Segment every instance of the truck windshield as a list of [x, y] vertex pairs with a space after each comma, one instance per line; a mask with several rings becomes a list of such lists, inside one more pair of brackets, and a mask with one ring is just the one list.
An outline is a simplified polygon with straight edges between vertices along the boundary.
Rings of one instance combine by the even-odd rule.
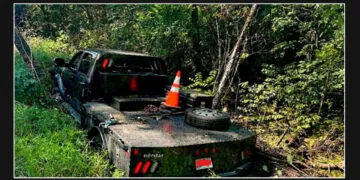
[[122, 72], [127, 73], [125, 72], [131, 73], [142, 72], [163, 73], [164, 71], [164, 63], [162, 59], [154, 57], [140, 56], [123, 55], [115, 54], [108, 54], [103, 56], [103, 57], [100, 61], [102, 68], [100, 68], [104, 71], [113, 72]]

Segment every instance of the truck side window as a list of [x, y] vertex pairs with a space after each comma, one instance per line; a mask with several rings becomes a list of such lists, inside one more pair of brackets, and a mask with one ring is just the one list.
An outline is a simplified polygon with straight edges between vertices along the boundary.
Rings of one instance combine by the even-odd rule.
[[81, 72], [87, 75], [90, 67], [92, 63], [93, 59], [93, 55], [88, 53], [85, 53], [82, 58], [81, 61], [79, 69], [79, 72]]
[[70, 67], [75, 68], [73, 69], [77, 69], [81, 59], [81, 54], [82, 56], [83, 52], [79, 52], [75, 55], [74, 55], [70, 62]]

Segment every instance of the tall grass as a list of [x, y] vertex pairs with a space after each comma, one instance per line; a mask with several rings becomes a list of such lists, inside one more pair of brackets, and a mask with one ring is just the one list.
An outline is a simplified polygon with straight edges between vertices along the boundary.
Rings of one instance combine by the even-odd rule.
[[[50, 78], [46, 75], [41, 78], [39, 83], [27, 69], [18, 53], [14, 51], [15, 55], [15, 128], [14, 136], [15, 147], [15, 177], [110, 177], [119, 177], [123, 176], [123, 172], [116, 169], [108, 162], [106, 152], [99, 152], [89, 147], [85, 131], [78, 129], [72, 117], [62, 111], [60, 107], [48, 96], [52, 86]], [[32, 48], [35, 57], [46, 74], [52, 65], [52, 58], [57, 57], [70, 58], [72, 53], [71, 48], [61, 42], [37, 38], [29, 39], [29, 43]]]

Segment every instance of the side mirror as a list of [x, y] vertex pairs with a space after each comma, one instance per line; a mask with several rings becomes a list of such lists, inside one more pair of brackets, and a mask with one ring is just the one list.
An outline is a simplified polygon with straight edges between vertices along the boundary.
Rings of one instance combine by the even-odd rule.
[[56, 58], [54, 59], [54, 63], [56, 66], [60, 66], [60, 67], [65, 65], [65, 60], [62, 58]]

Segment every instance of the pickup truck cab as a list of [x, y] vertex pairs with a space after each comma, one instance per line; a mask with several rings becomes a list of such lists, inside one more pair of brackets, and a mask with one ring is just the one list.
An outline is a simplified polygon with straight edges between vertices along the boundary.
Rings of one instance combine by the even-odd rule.
[[[254, 134], [240, 127], [223, 124], [231, 121], [228, 114], [207, 108], [211, 105], [212, 96], [189, 92], [180, 92], [180, 109], [167, 109], [160, 105], [164, 101], [171, 82], [166, 73], [166, 67], [164, 61], [160, 58], [144, 54], [115, 50], [81, 50], [75, 54], [69, 62], [59, 58], [54, 58], [54, 67], [51, 73], [58, 93], [56, 95], [57, 99], [65, 107], [81, 126], [87, 130], [92, 145], [108, 151], [110, 161], [118, 168], [124, 170], [126, 176], [174, 176], [179, 177], [208, 175], [210, 170], [222, 176], [235, 176], [244, 172], [251, 165], [252, 153], [254, 149], [256, 138]], [[219, 129], [220, 126], [225, 128]]]

